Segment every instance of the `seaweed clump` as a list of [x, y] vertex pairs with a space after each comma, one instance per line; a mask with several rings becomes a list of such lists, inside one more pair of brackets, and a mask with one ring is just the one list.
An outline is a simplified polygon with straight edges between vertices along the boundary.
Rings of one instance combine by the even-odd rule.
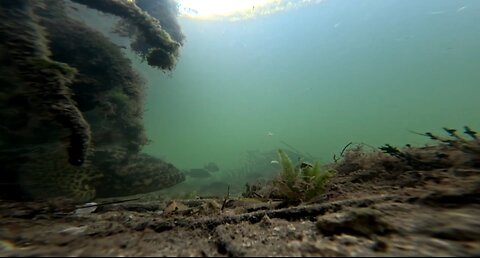
[[134, 1], [110, 0], [98, 0], [94, 1], [88, 0], [71, 0], [77, 3], [88, 6], [90, 8], [120, 17], [124, 20], [124, 24], [128, 24], [130, 28], [128, 31], [134, 35], [134, 39], [131, 45], [132, 49], [138, 54], [147, 60], [148, 64], [155, 67], [163, 69], [172, 70], [174, 67], [179, 54], [180, 43], [172, 39], [169, 33], [161, 26], [160, 22], [136, 5]]
[[287, 202], [296, 203], [307, 201], [309, 201], [323, 193], [325, 185], [329, 178], [333, 176], [335, 172], [330, 169], [322, 169], [318, 161], [313, 164], [313, 165], [303, 162], [295, 166], [287, 155], [283, 150], [279, 149], [278, 152], [279, 157], [282, 168], [280, 175], [274, 181], [274, 186], [279, 190], [280, 196], [284, 198]]
[[[429, 171], [439, 169], [480, 168], [480, 142], [475, 131], [465, 125], [464, 132], [467, 137], [460, 136], [455, 129], [442, 128], [448, 135], [447, 137], [434, 134], [430, 132], [422, 133], [415, 133], [427, 137], [436, 142], [434, 145], [427, 145], [419, 147], [414, 147], [407, 143], [404, 147], [397, 147], [387, 144], [377, 148], [364, 144], [349, 144], [350, 149], [345, 148], [341, 155], [342, 159], [340, 160], [335, 159], [334, 169], [342, 175], [347, 175], [353, 173], [369, 173], [370, 176], [387, 176], [393, 179], [397, 178], [398, 172], [415, 171]], [[363, 148], [367, 146], [371, 147], [371, 151], [367, 151]]]
[[416, 169], [429, 170], [438, 168], [459, 167], [465, 166], [472, 167], [480, 167], [480, 142], [476, 135], [478, 134], [466, 125], [464, 128], [464, 134], [468, 136], [469, 139], [461, 136], [458, 134], [456, 129], [453, 129], [444, 127], [443, 129], [448, 135], [448, 137], [439, 136], [429, 132], [423, 134], [419, 133], [415, 133], [420, 135], [425, 136], [438, 143], [437, 146], [428, 146], [416, 149], [412, 148], [409, 144], [406, 149], [401, 150], [388, 144], [379, 148], [383, 152], [388, 154], [398, 159], [412, 169]]
[[[60, 1], [45, 0], [50, 9], [36, 8], [40, 18], [38, 23], [49, 32], [50, 46], [53, 58], [73, 66], [77, 71], [77, 75], [71, 84], [71, 88], [74, 94], [73, 98], [91, 128], [92, 142], [96, 150], [103, 150], [107, 148], [126, 148], [129, 153], [136, 154], [148, 142], [142, 124], [144, 97], [144, 86], [145, 82], [133, 68], [130, 60], [125, 57], [118, 46], [113, 43], [104, 35], [80, 22], [69, 18], [65, 12], [65, 5]], [[70, 44], [73, 40], [77, 44]]]
[[[48, 46], [47, 33], [38, 23], [38, 17], [34, 12], [34, 5], [32, 1], [25, 0], [17, 1], [0, 1], [0, 18], [2, 22], [0, 26], [0, 64], [2, 68], [0, 79], [2, 86], [0, 93], [0, 103], [2, 126], [0, 130], [0, 141], [3, 150], [26, 148], [31, 144], [42, 142], [51, 142], [58, 138], [66, 138], [65, 144], [68, 152], [70, 165], [81, 166], [86, 159], [90, 148], [91, 134], [89, 125], [86, 121], [72, 98], [73, 93], [70, 87], [77, 72], [76, 69], [67, 64], [53, 60]], [[41, 139], [37, 138], [38, 134], [42, 135]], [[52, 131], [51, 127], [57, 129]]]

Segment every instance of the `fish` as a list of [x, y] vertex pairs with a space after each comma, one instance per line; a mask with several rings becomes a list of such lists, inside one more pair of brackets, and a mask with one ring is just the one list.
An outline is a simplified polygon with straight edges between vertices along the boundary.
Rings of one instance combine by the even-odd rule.
[[207, 170], [199, 168], [193, 168], [195, 169], [186, 170], [188, 171], [183, 171], [184, 174], [191, 177], [198, 178], [206, 178], [211, 176], [211, 175]]
[[204, 166], [204, 170], [205, 169], [210, 172], [218, 172], [219, 170], [219, 168], [217, 164], [213, 162], [210, 162]]
[[274, 136], [274, 133], [270, 132], [266, 132], [268, 133], [265, 135], [270, 136]]

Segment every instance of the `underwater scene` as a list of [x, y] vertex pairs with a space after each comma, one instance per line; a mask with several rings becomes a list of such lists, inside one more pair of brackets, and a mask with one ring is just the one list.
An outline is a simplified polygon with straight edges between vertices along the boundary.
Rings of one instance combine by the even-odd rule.
[[0, 0], [0, 256], [11, 256], [361, 256], [473, 256], [480, 253], [480, 137], [480, 72], [480, 1], [464, 0], [61, 0]]

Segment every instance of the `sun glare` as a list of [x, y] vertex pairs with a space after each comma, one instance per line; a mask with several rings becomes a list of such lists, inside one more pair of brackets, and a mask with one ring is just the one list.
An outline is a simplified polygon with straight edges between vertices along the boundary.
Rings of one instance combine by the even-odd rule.
[[177, 0], [179, 4], [181, 15], [187, 17], [196, 19], [219, 20], [217, 19], [238, 20], [252, 18], [261, 15], [265, 15], [290, 9], [296, 7], [311, 3], [318, 3], [323, 0], [299, 0], [295, 1], [281, 0]]

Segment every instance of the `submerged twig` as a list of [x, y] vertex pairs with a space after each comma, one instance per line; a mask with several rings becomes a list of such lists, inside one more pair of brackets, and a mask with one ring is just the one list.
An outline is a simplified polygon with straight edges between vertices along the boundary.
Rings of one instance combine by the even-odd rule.
[[106, 202], [104, 203], [94, 204], [83, 206], [77, 206], [78, 209], [88, 208], [93, 207], [97, 207], [111, 204], [115, 204], [127, 202], [132, 201], [140, 200], [142, 198], [132, 198], [134, 199], [129, 199], [116, 201]]
[[228, 185], [226, 197], [225, 198], [222, 205], [221, 209], [222, 213], [224, 209], [227, 202], [229, 198], [230, 185]]
[[162, 221], [152, 221], [147, 225], [143, 225], [159, 232], [171, 230], [177, 227], [187, 227], [191, 228], [206, 227], [212, 229], [220, 225], [228, 223], [233, 224], [240, 223], [244, 221], [248, 221], [252, 223], [258, 223], [265, 215], [271, 218], [278, 218], [292, 220], [299, 220], [305, 218], [310, 218], [330, 212], [333, 212], [341, 210], [347, 207], [363, 207], [372, 205], [376, 203], [398, 200], [403, 198], [397, 195], [388, 195], [376, 197], [362, 198], [350, 200], [335, 201], [335, 202], [285, 208], [266, 211], [264, 210], [235, 215], [226, 215], [218, 217], [204, 217], [196, 219], [187, 218], [183, 219], [176, 218], [172, 220]]
[[[370, 147], [371, 149], [376, 150], [377, 148], [368, 144], [360, 142], [361, 143], [350, 142], [346, 145], [345, 145], [340, 154], [340, 157], [344, 157], [344, 154], [347, 149], [352, 145], [358, 145]], [[340, 160], [340, 158], [337, 158], [336, 154], [334, 154], [333, 157], [335, 163], [337, 163], [338, 160]]]

